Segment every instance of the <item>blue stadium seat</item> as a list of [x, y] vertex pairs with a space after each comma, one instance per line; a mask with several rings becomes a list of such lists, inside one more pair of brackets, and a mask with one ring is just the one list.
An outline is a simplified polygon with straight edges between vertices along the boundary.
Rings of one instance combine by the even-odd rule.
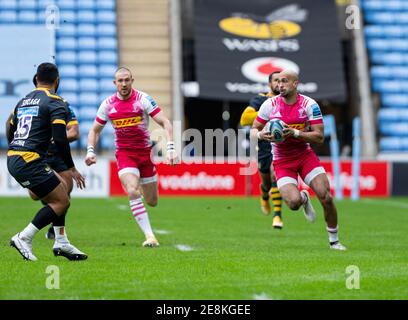
[[81, 104], [80, 101], [79, 97], [76, 93], [70, 92], [66, 92], [62, 90], [61, 90], [57, 93], [59, 93], [61, 97], [62, 97], [66, 100], [71, 104], [71, 106], [75, 107]]
[[97, 55], [95, 51], [88, 50], [86, 51], [79, 51], [78, 58], [80, 63], [87, 64], [92, 64], [97, 62]]
[[94, 37], [80, 37], [78, 40], [78, 44], [81, 49], [84, 50], [95, 50], [97, 45], [96, 46], [96, 41]]
[[96, 4], [94, 0], [80, 0], [82, 1], [78, 1], [77, 5], [77, 9], [79, 10], [83, 10], [83, 9], [87, 10], [91, 9], [95, 9], [99, 6], [99, 2], [101, 1], [97, 1], [98, 4]]
[[394, 65], [408, 65], [408, 55], [401, 53], [386, 53], [377, 51], [375, 52], [371, 52], [371, 62], [375, 64]]
[[58, 64], [73, 64], [77, 63], [77, 55], [75, 51], [59, 51], [61, 52], [57, 52], [57, 56], [56, 59]]
[[374, 91], [384, 93], [408, 93], [408, 82], [401, 81], [395, 80], [383, 80], [373, 79], [372, 83], [373, 89]]
[[8, 11], [3, 10], [1, 11], [0, 12], [0, 23], [13, 23], [17, 21], [17, 14], [15, 11], [11, 11], [7, 10]]
[[381, 101], [383, 106], [385, 107], [396, 108], [408, 108], [408, 95], [406, 94], [383, 94], [381, 97]]
[[[64, 64], [58, 67], [59, 71], [59, 72], [62, 79], [66, 78], [64, 77], [74, 78], [78, 76], [78, 69], [76, 65], [74, 64]], [[82, 73], [82, 68], [81, 71]]]
[[100, 23], [116, 23], [116, 13], [113, 11], [108, 10], [105, 10], [101, 11], [97, 11], [97, 21]]
[[18, 9], [21, 10], [35, 10], [37, 7], [37, 1], [33, 0], [19, 0], [18, 3]]
[[90, 92], [94, 92], [98, 91], [99, 87], [99, 84], [96, 78], [82, 78], [79, 80], [79, 84], [81, 92], [85, 92], [86, 91]]
[[98, 62], [102, 64], [117, 64], [117, 53], [113, 51], [99, 51], [98, 54]]
[[[111, 90], [106, 91], [102, 91], [99, 95], [99, 100], [102, 102], [103, 101], [115, 93], [115, 88], [112, 82], [113, 80], [113, 78], [111, 79], [110, 80], [113, 86]], [[105, 79], [105, 81], [107, 81], [110, 79]]]
[[[95, 64], [86, 64], [80, 66], [81, 77], [96, 78], [98, 77], [98, 70]], [[81, 62], [82, 64], [82, 61]]]
[[47, 7], [49, 5], [56, 5], [56, 0], [37, 0], [39, 10], [44, 11]]
[[3, 0], [1, 1], [0, 2], [0, 10], [16, 10], [17, 8], [17, 1], [15, 0]]
[[77, 48], [77, 42], [76, 38], [72, 37], [65, 37], [58, 39], [58, 41], [56, 43], [57, 50], [76, 50]]
[[76, 92], [79, 88], [78, 82], [76, 79], [68, 78], [61, 78], [60, 85], [60, 87], [61, 91], [66, 92]]
[[77, 19], [78, 23], [95, 23], [96, 19], [96, 16], [94, 11], [88, 10], [79, 10], [77, 15]]
[[380, 25], [368, 25], [366, 26], [365, 27], [364, 32], [367, 38], [383, 37], [390, 38], [404, 38], [408, 37], [408, 26], [398, 25], [392, 25], [388, 26]]
[[380, 150], [383, 151], [387, 151], [396, 152], [401, 150], [401, 139], [398, 137], [383, 137], [381, 138], [380, 139]]
[[61, 10], [60, 13], [60, 24], [67, 23], [75, 23], [77, 22], [76, 13], [75, 11], [69, 10]]
[[[114, 135], [108, 133], [104, 131], [102, 131], [100, 142], [101, 147], [104, 149], [110, 150], [114, 150], [115, 148], [115, 139]], [[107, 127], [109, 126], [104, 126]]]
[[75, 10], [76, 8], [76, 1], [68, 0], [57, 0], [56, 4], [62, 11], [69, 10]]
[[89, 36], [94, 37], [96, 33], [96, 29], [94, 25], [95, 24], [86, 23], [82, 23], [77, 25], [77, 29], [78, 35], [83, 36]]
[[80, 107], [91, 106], [99, 106], [100, 104], [98, 97], [99, 96], [95, 93], [90, 92], [86, 92], [84, 93], [80, 93], [79, 97]]
[[407, 2], [403, 0], [399, 1], [392, 0], [384, 1], [374, 0], [370, 0], [372, 1], [362, 1], [362, 6], [364, 10], [369, 12], [372, 11], [395, 11], [408, 10], [408, 4]]
[[408, 122], [392, 122], [384, 121], [379, 123], [380, 133], [387, 136], [396, 136], [400, 137], [404, 136], [408, 136]]
[[395, 121], [393, 122], [403, 121], [407, 122], [408, 120], [408, 108], [404, 109], [390, 108], [381, 108], [378, 113], [378, 120], [379, 122], [386, 121]]
[[116, 71], [117, 67], [116, 65], [111, 64], [103, 65], [105, 64], [101, 65], [100, 65], [98, 69], [99, 71], [99, 76], [102, 78], [109, 78], [109, 77], [113, 79], [115, 71]]
[[83, 107], [79, 109], [79, 112], [78, 117], [83, 121], [93, 121], [95, 118], [97, 113], [98, 107], [99, 106], [94, 106], [96, 107]]
[[59, 25], [59, 29], [57, 29], [57, 36], [58, 38], [67, 37], [72, 37], [76, 36], [77, 32], [77, 28], [75, 24], [67, 23], [62, 23]]
[[0, 149], [6, 149], [8, 148], [8, 144], [7, 139], [5, 135], [5, 134], [0, 133]]
[[388, 51], [404, 51], [404, 52], [408, 51], [408, 41], [405, 39], [390, 39], [374, 38], [372, 39], [368, 39], [366, 43], [369, 50]]
[[408, 12], [394, 12], [374, 11], [370, 11], [365, 13], [365, 19], [368, 23], [377, 24], [407, 24], [408, 22]]
[[379, 78], [398, 79], [408, 79], [408, 66], [397, 66], [399, 67], [391, 66], [374, 66], [372, 67], [371, 68], [371, 74], [372, 78]]
[[24, 23], [37, 23], [38, 16], [36, 12], [34, 11], [20, 11], [18, 14], [18, 18], [19, 22]]
[[98, 38], [98, 49], [101, 50], [117, 50], [117, 39], [114, 37], [100, 37], [102, 38]]
[[111, 23], [106, 23], [102, 24], [98, 24], [96, 30], [97, 30], [97, 34], [99, 37], [114, 36], [116, 37], [117, 32], [116, 29], [116, 25]]
[[109, 10], [115, 10], [116, 4], [115, 5], [115, 0], [98, 0], [98, 9]]
[[112, 78], [107, 78], [101, 79], [99, 83], [100, 85], [100, 90], [103, 91], [110, 92], [114, 93], [116, 90], [116, 88], [113, 83], [113, 76], [110, 77]]

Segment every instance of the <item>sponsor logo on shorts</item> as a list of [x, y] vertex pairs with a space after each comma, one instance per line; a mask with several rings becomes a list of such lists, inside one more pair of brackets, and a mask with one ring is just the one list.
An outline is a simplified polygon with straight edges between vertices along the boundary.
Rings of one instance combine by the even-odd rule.
[[138, 125], [141, 121], [142, 117], [138, 116], [135, 117], [127, 118], [112, 120], [112, 122], [115, 128], [120, 128], [125, 127], [134, 126]]
[[31, 185], [30, 184], [30, 182], [29, 181], [25, 181], [21, 183], [24, 187]]

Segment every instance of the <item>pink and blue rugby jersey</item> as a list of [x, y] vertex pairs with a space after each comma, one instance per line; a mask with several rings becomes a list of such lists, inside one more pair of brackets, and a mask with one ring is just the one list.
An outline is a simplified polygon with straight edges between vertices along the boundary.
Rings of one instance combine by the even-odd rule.
[[149, 95], [143, 92], [132, 89], [132, 95], [126, 100], [122, 100], [117, 93], [114, 94], [103, 101], [98, 110], [96, 120], [99, 124], [104, 125], [110, 120], [115, 130], [115, 136], [116, 152], [121, 151], [135, 151], [135, 149], [143, 149], [151, 147], [150, 135], [148, 129], [149, 116], [153, 117], [162, 110]]
[[[310, 130], [310, 125], [319, 124], [323, 124], [323, 117], [319, 106], [316, 101], [309, 97], [298, 93], [296, 102], [290, 106], [286, 104], [282, 96], [276, 96], [265, 101], [260, 108], [256, 120], [265, 125], [269, 120], [277, 118], [281, 120], [291, 127], [302, 131], [306, 131]], [[272, 143], [272, 150], [274, 161], [283, 158], [292, 158], [297, 157], [306, 150], [310, 148], [310, 144], [295, 138], [290, 138], [278, 143]]]

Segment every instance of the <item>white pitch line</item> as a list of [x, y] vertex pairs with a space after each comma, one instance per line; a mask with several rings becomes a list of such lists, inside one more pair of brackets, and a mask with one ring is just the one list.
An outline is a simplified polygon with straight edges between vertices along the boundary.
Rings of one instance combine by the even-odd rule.
[[395, 207], [404, 208], [408, 208], [408, 203], [404, 203], [396, 201], [388, 200], [380, 200], [366, 199], [362, 199], [362, 201], [370, 204], [377, 205], [387, 205]]
[[191, 251], [193, 251], [193, 248], [190, 246], [182, 244], [178, 244], [174, 246], [178, 249], [178, 250], [186, 252]]
[[157, 229], [157, 231], [155, 228], [154, 232], [157, 234], [164, 235], [172, 233], [170, 232], [172, 231], [165, 230], [161, 230]]
[[254, 300], [272, 300], [266, 293], [262, 292], [261, 294], [254, 294], [253, 297]]
[[130, 210], [129, 206], [127, 205], [118, 205], [118, 209], [123, 210]]

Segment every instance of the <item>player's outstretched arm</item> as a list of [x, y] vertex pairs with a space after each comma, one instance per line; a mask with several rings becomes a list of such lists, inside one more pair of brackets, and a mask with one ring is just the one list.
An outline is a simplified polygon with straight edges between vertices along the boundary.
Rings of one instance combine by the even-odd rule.
[[170, 165], [174, 165], [178, 163], [179, 161], [175, 148], [173, 136], [173, 128], [171, 123], [161, 110], [160, 112], [153, 116], [153, 120], [162, 127], [165, 131], [167, 142], [167, 153], [166, 155], [167, 161]]
[[87, 148], [87, 152], [85, 160], [85, 163], [89, 166], [96, 163], [96, 156], [95, 149], [97, 144], [99, 140], [100, 135], [104, 127], [104, 125], [102, 125], [96, 121], [94, 121], [94, 123], [88, 134]]

